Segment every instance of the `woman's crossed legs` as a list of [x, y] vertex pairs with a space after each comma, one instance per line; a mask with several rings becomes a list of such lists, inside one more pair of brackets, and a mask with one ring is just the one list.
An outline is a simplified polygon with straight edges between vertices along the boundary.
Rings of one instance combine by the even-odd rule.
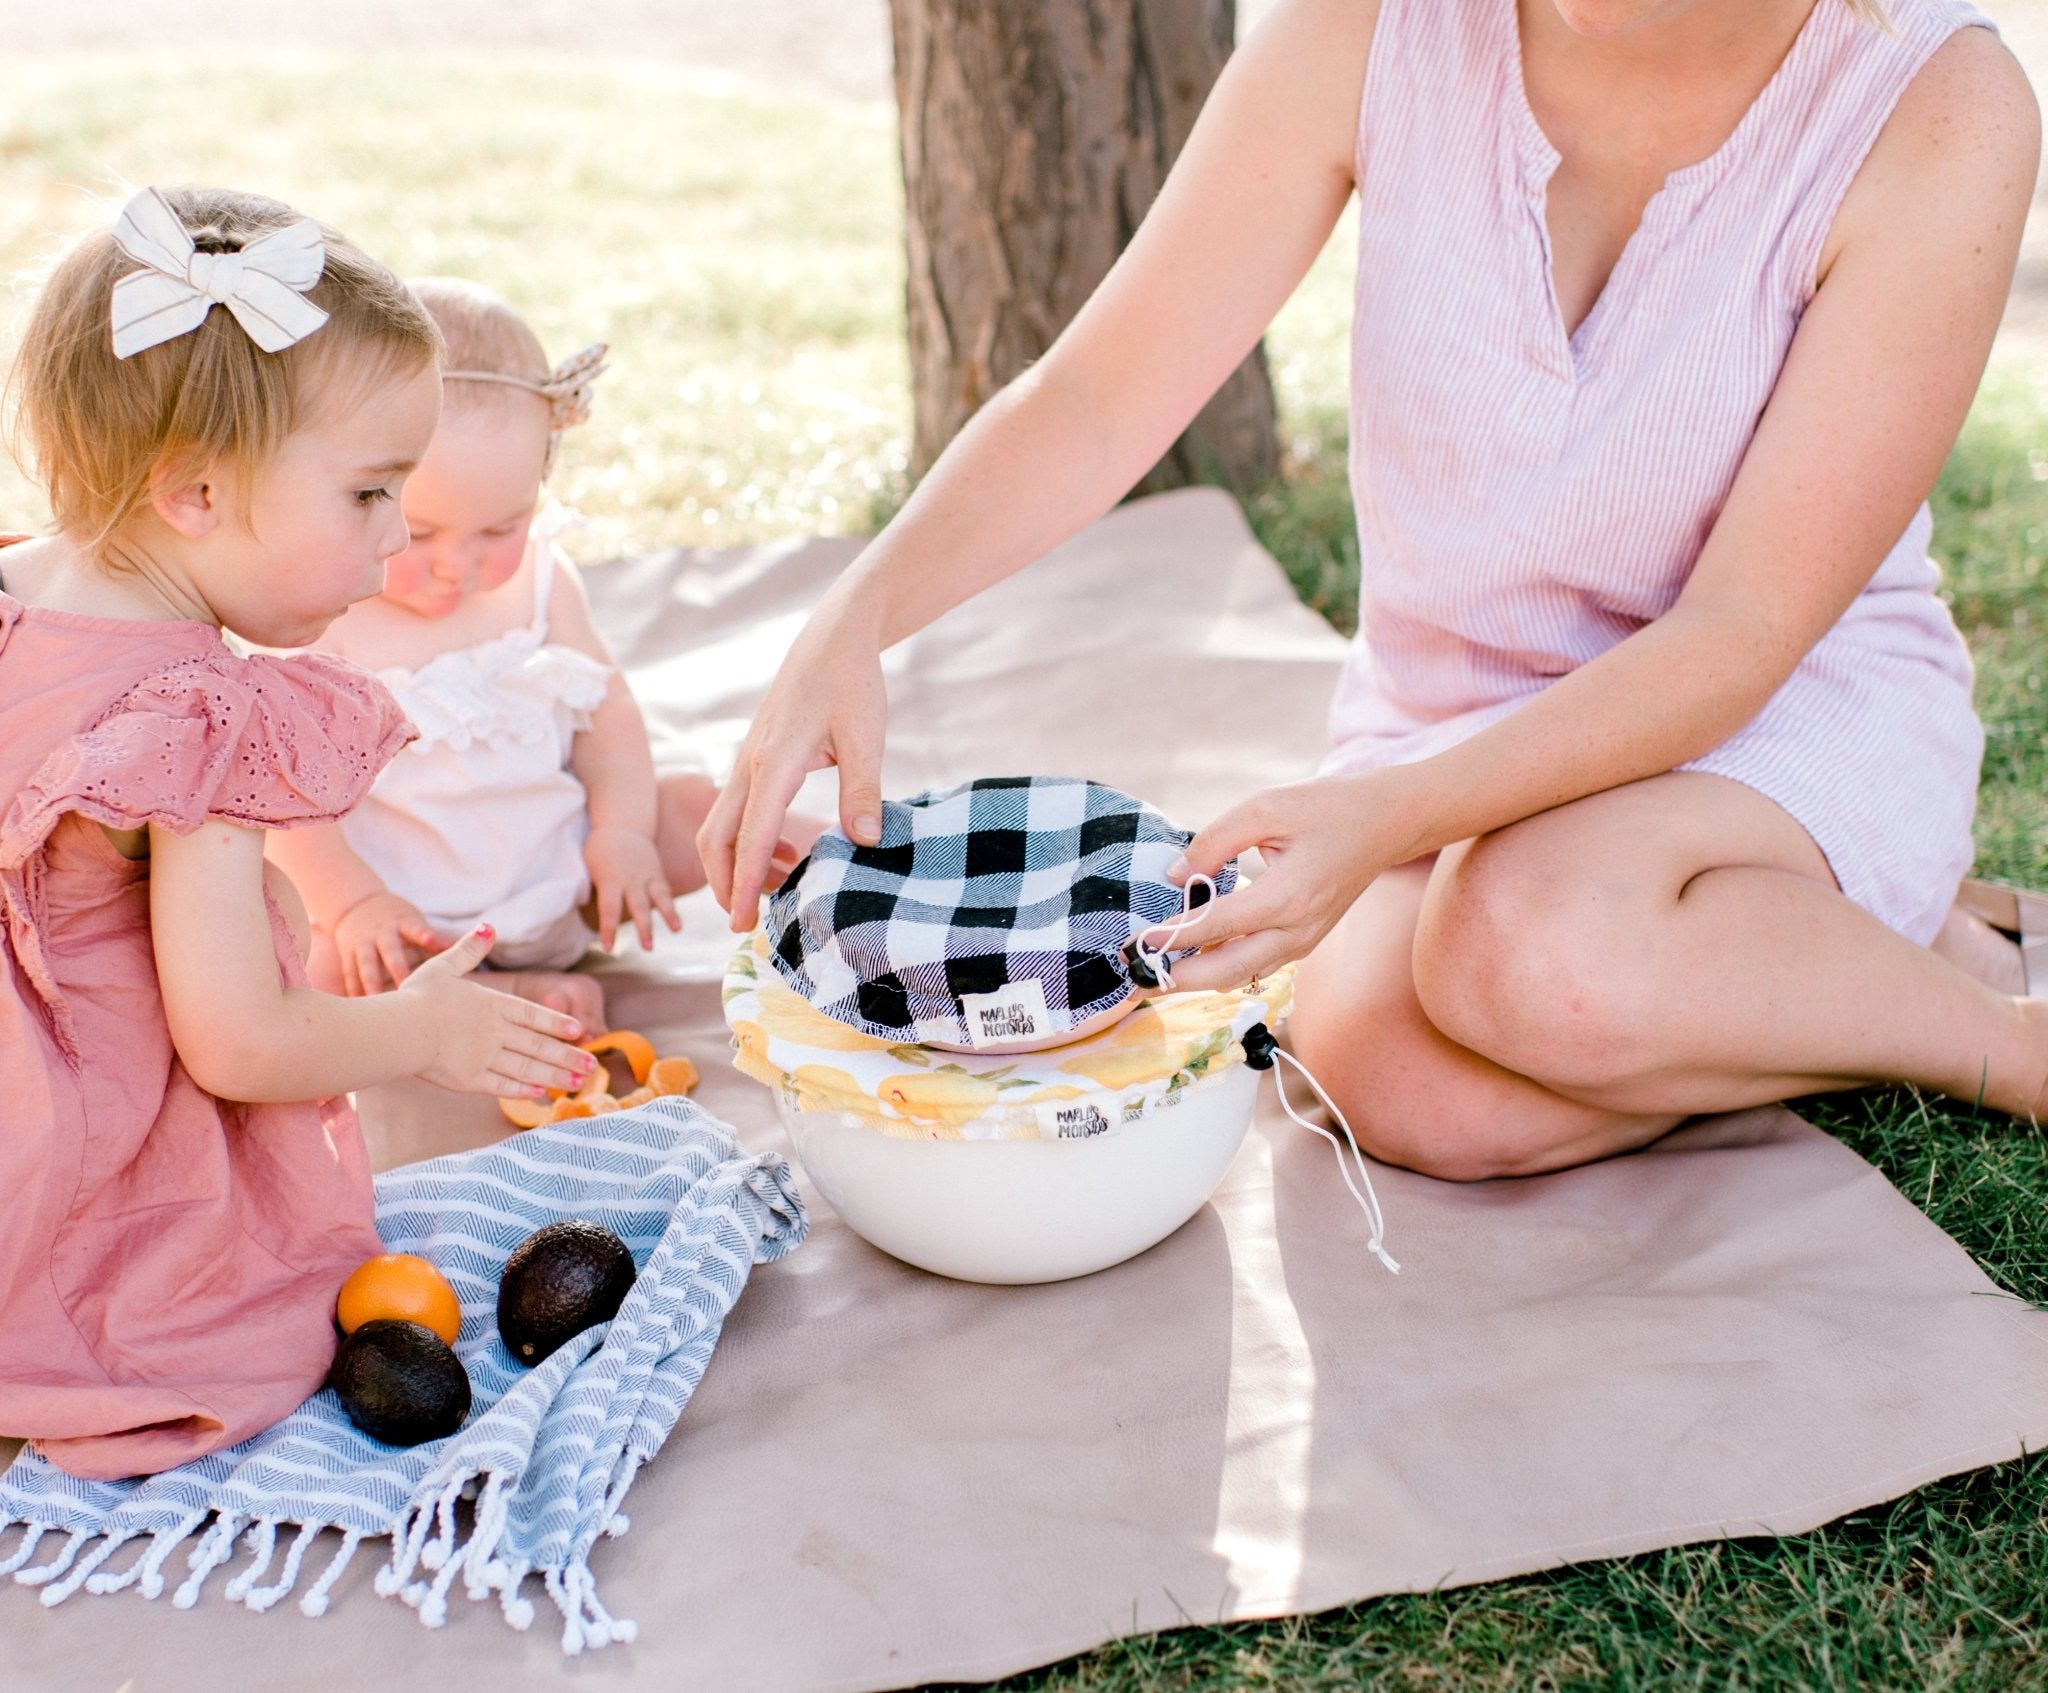
[[1881, 924], [1841, 895], [1814, 841], [1775, 802], [1728, 778], [1680, 771], [1591, 796], [1381, 875], [1301, 968], [1292, 1027], [1295, 1049], [1343, 1108], [1366, 1150], [1381, 1160], [1456, 1180], [1558, 1169], [1647, 1144], [1686, 1117], [1876, 1081], [1907, 1082], [2028, 1117], [2048, 1109], [2048, 1001], [2014, 1000]]

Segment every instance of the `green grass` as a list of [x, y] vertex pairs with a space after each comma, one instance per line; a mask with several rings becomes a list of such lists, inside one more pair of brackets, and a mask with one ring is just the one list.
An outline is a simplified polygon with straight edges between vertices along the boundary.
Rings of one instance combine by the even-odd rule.
[[[14, 65], [0, 128], [0, 272], [40, 269], [65, 238], [109, 216], [91, 195], [120, 197], [122, 183], [211, 181], [272, 193], [332, 223], [404, 274], [457, 273], [488, 283], [529, 314], [553, 358], [600, 338], [614, 344], [613, 372], [599, 386], [595, 418], [566, 444], [558, 490], [592, 519], [577, 548], [590, 558], [678, 543], [715, 544], [796, 532], [857, 530], [902, 480], [909, 415], [901, 307], [900, 202], [893, 128], [886, 111], [747, 97], [670, 69], [416, 59], [124, 63], [99, 57]], [[41, 515], [32, 489], [0, 479], [0, 522], [19, 527]]]
[[[858, 532], [901, 497], [909, 411], [901, 328], [900, 194], [887, 112], [735, 93], [671, 70], [485, 60], [128, 62], [98, 57], [12, 65], [0, 133], [0, 269], [23, 271], [101, 215], [86, 193], [146, 181], [217, 180], [275, 193], [327, 218], [406, 273], [461, 272], [497, 287], [529, 312], [556, 356], [596, 337], [615, 343], [596, 418], [567, 448], [561, 491], [592, 517], [586, 555], [814, 531]], [[1444, 1594], [1383, 1599], [1314, 1617], [1138, 1638], [1003, 1685], [1014, 1690], [1685, 1688], [2048, 1688], [2048, 1464], [2029, 1462], [1960, 1478], [1796, 1539], [1707, 1544]], [[1979, 833], [1982, 867], [2001, 876], [2048, 879], [2048, 585], [2048, 405], [2027, 371], [2002, 367], [1988, 384], [1937, 493], [1938, 547], [1950, 567], [1951, 600], [1976, 649], [1989, 741]], [[2019, 1298], [2048, 1305], [2048, 1139], [1902, 1091], [1805, 1101], [1805, 1111], [1869, 1158]], [[1288, 447], [1286, 481], [1251, 504], [1254, 525], [1308, 600], [1345, 628], [1355, 615], [1356, 560], [1342, 450], [1349, 229], [1341, 231], [1268, 339]], [[40, 521], [34, 491], [0, 473], [0, 528]]]

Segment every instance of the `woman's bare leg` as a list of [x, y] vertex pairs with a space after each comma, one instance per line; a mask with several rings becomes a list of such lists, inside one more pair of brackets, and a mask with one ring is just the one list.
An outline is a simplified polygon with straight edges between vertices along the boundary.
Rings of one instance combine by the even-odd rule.
[[1382, 878], [1304, 967], [1294, 1024], [1297, 1050], [1361, 1123], [1368, 1146], [1391, 1161], [1449, 1176], [1525, 1173], [1577, 1163], [1643, 1144], [1685, 1116], [1873, 1081], [1904, 1081], [2027, 1116], [2048, 1104], [2048, 1002], [2015, 1000], [1887, 929], [1839, 895], [1814, 843], [1779, 807], [1738, 783], [1710, 776], [1675, 773], [1575, 802], [1441, 854], [1419, 890], [1414, 867]]

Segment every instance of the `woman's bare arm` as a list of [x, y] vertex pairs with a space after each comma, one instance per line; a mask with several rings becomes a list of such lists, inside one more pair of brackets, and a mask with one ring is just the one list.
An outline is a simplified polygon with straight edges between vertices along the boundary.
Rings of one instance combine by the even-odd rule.
[[1375, 0], [1283, 0], [1229, 61], [1155, 204], [1115, 268], [1043, 359], [986, 405], [947, 449], [899, 515], [835, 585], [786, 660], [699, 841], [707, 875], [738, 929], [751, 924], [785, 810], [806, 773], [831, 762], [840, 766], [842, 824], [859, 839], [874, 839], [883, 712], [879, 651], [1043, 554], [1109, 509], [1163, 453], [1255, 344], [1323, 246], [1353, 187], [1353, 148]]

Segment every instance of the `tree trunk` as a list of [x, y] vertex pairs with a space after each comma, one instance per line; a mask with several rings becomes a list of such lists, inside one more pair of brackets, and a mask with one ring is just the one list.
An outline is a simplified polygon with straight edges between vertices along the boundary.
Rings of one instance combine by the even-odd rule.
[[[921, 474], [981, 404], [1043, 354], [1106, 274], [1155, 197], [1234, 41], [1235, 0], [890, 0], [908, 215], [908, 330], [916, 410], [912, 474]], [[1279, 458], [1272, 392], [1261, 347], [1238, 368], [1137, 491], [1216, 481], [1250, 492], [1275, 474]]]

